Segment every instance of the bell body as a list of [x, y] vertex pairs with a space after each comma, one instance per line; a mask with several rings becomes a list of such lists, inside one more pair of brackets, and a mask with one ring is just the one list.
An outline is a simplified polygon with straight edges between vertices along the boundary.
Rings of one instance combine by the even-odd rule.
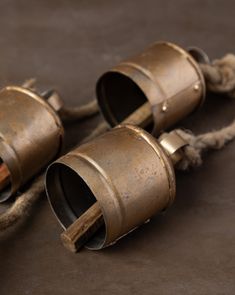
[[170, 159], [155, 138], [141, 128], [129, 125], [121, 125], [101, 136], [81, 146], [54, 162], [48, 169], [46, 179], [46, 188], [49, 201], [56, 216], [64, 228], [67, 228], [93, 204], [97, 201], [102, 211], [105, 225], [100, 229], [88, 243], [87, 247], [91, 249], [100, 249], [111, 244], [124, 235], [138, 226], [142, 224], [158, 212], [166, 208], [173, 202], [175, 195], [175, 179], [174, 170]]
[[205, 94], [205, 87], [204, 78], [199, 66], [195, 59], [185, 50], [174, 44], [165, 42], [160, 42], [153, 45], [141, 53], [121, 63], [103, 75], [99, 80], [97, 84], [97, 96], [100, 108], [105, 118], [112, 127], [121, 122], [143, 104], [148, 101], [152, 109], [152, 115], [154, 123], [154, 132], [155, 134], [171, 126], [189, 114], [196, 108], [202, 104]]
[[22, 87], [10, 86], [0, 90], [0, 159], [7, 167], [10, 173], [10, 183], [5, 189], [0, 192], [0, 201], [4, 201], [14, 193], [27, 181], [44, 167], [49, 162], [56, 158], [61, 150], [63, 134], [63, 128], [60, 120], [56, 113], [48, 103], [43, 98], [32, 91]]

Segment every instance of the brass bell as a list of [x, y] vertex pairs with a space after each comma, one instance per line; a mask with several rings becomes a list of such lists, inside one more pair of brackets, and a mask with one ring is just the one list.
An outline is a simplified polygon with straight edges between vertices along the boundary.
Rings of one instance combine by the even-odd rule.
[[33, 176], [37, 173], [51, 161], [55, 159], [60, 154], [63, 138], [63, 127], [59, 117], [56, 112], [60, 108], [54, 100], [55, 92], [48, 92], [43, 95], [37, 93], [31, 89], [32, 81], [28, 81], [22, 86], [7, 86], [0, 91], [0, 202], [5, 201]]
[[[154, 134], [158, 134], [160, 131], [165, 130], [189, 114], [203, 103], [205, 96], [205, 86], [204, 77], [199, 66], [198, 62], [208, 62], [208, 58], [204, 52], [197, 48], [191, 48], [188, 51], [172, 43], [166, 42], [160, 42], [154, 44], [139, 54], [122, 62], [101, 76], [97, 83], [97, 97], [99, 105], [104, 117], [112, 127], [120, 123], [143, 105], [147, 103], [149, 108], [148, 126], [148, 130], [154, 128]], [[153, 127], [150, 122], [155, 122]]]
[[[112, 244], [118, 239], [143, 223], [157, 213], [171, 205], [175, 197], [176, 185], [173, 164], [180, 160], [180, 148], [186, 144], [180, 136], [175, 133], [164, 134], [159, 141], [147, 132], [140, 128], [132, 125], [120, 125], [103, 135], [75, 149], [49, 166], [46, 177], [46, 190], [52, 209], [63, 227], [67, 228], [87, 212], [94, 204], [98, 204], [98, 210], [89, 233], [85, 231], [82, 235], [93, 235], [86, 245], [90, 249], [97, 250]], [[86, 227], [86, 222], [82, 226], [83, 232]]]

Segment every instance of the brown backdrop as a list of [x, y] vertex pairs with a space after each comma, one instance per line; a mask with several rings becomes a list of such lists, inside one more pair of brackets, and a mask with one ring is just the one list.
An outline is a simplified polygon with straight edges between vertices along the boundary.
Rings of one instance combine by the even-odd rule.
[[[47, 294], [133, 294], [137, 295], [176, 294], [235, 294], [235, 178], [235, 141], [222, 151], [210, 153], [205, 159], [204, 166], [189, 173], [177, 173], [177, 199], [174, 205], [163, 215], [156, 216], [151, 222], [143, 226], [120, 241], [114, 246], [99, 252], [84, 250], [76, 255], [67, 252], [60, 244], [59, 237], [61, 230], [49, 207], [45, 197], [38, 202], [32, 216], [15, 228], [0, 237], [0, 295]], [[41, 90], [53, 86], [59, 90], [68, 104], [73, 105], [80, 104], [94, 97], [95, 82], [101, 73], [125, 57], [139, 51], [152, 42], [158, 40], [167, 40], [176, 42], [184, 46], [195, 45], [202, 47], [212, 58], [220, 57], [227, 52], [235, 52], [235, 1], [190, 0], [164, 1], [145, 0], [131, 1], [124, 0], [114, 1], [70, 1], [46, 0], [40, 1], [0, 0], [0, 82], [2, 86], [11, 83], [21, 83], [24, 79], [32, 76], [38, 78]], [[228, 123], [235, 117], [235, 101], [211, 95], [202, 109], [179, 125], [189, 128], [198, 133], [213, 129]], [[100, 118], [97, 117], [89, 121], [68, 128], [67, 147], [72, 146], [95, 126]], [[6, 207], [1, 205], [1, 211]]]

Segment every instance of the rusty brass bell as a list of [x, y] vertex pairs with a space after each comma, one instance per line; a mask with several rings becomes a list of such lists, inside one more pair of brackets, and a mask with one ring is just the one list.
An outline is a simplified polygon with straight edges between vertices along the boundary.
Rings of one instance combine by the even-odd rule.
[[75, 149], [49, 166], [46, 177], [46, 189], [50, 204], [56, 216], [63, 227], [67, 228], [90, 208], [97, 201], [102, 212], [104, 223], [85, 245], [90, 249], [96, 250], [112, 244], [118, 239], [143, 223], [157, 213], [171, 205], [175, 197], [176, 185], [173, 164], [180, 160], [180, 149], [186, 144], [181, 137], [174, 132], [163, 135], [159, 141], [147, 132], [140, 128], [132, 125], [120, 125], [103, 135]]
[[209, 62], [208, 58], [202, 50], [194, 47], [186, 50], [172, 43], [166, 42], [160, 42], [154, 44], [139, 54], [127, 60], [122, 62], [101, 76], [97, 83], [97, 97], [101, 111], [104, 117], [111, 126], [115, 126], [120, 123], [148, 101], [149, 107], [149, 114], [150, 118], [149, 123], [154, 121], [154, 126], [149, 125], [147, 130], [153, 129], [154, 134], [158, 134], [160, 131], [165, 130], [189, 114], [203, 103], [205, 95], [205, 86], [204, 77], [198, 63]]
[[37, 173], [51, 161], [55, 159], [59, 154], [61, 150], [63, 137], [63, 129], [61, 121], [56, 112], [58, 106], [53, 100], [54, 92], [48, 92], [44, 95], [40, 95], [31, 89], [32, 83], [27, 81], [23, 86], [7, 86], [0, 91], [0, 167], [1, 171], [0, 188], [0, 202], [5, 201], [33, 176]]

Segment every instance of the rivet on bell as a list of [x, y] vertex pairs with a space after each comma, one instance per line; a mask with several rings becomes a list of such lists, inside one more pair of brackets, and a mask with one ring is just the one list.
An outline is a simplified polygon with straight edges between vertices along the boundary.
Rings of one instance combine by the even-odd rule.
[[168, 108], [168, 106], [167, 102], [164, 102], [162, 106], [162, 110], [163, 112], [167, 112]]
[[197, 85], [194, 85], [194, 89], [195, 91], [199, 91], [200, 87], [199, 84], [195, 84]]

